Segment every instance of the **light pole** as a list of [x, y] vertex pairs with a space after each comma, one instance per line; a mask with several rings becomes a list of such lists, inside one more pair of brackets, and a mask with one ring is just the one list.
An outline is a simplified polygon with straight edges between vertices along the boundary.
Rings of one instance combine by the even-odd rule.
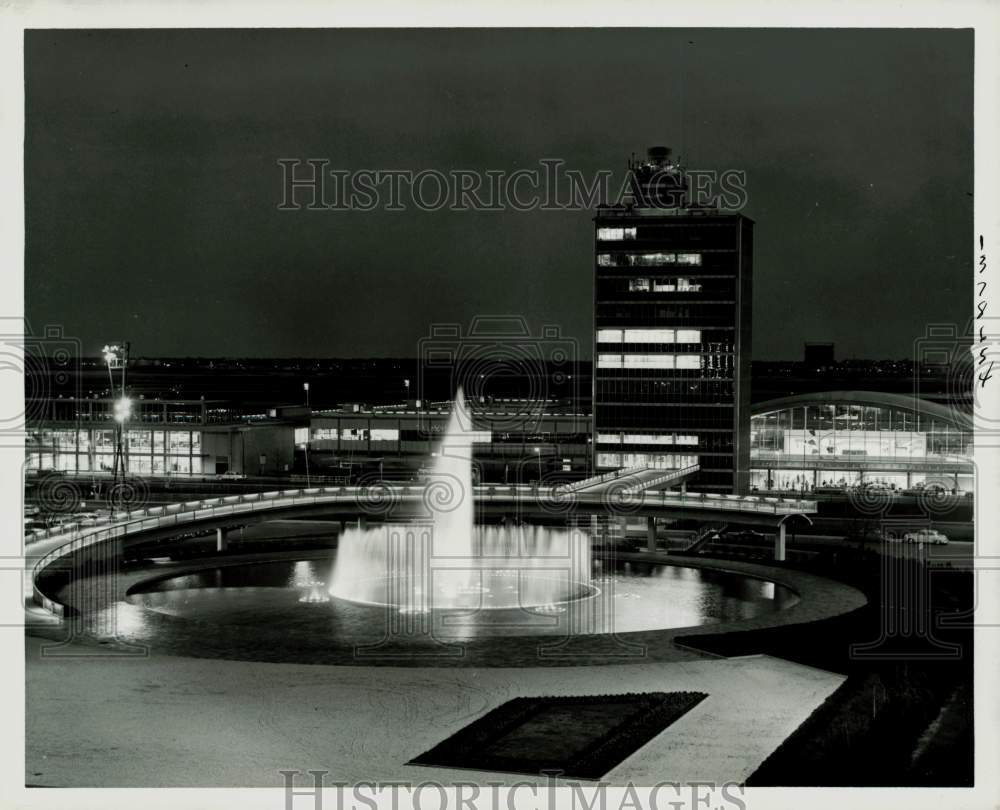
[[540, 485], [542, 481], [542, 470], [540, 456], [540, 448], [535, 446], [534, 451], [535, 452], [538, 464], [538, 480]]
[[[309, 457], [309, 448], [311, 437], [311, 410], [307, 415], [306, 440], [304, 446], [305, 470], [307, 482], [307, 488], [311, 487], [310, 486]], [[304, 382], [303, 387], [305, 398], [305, 405], [308, 410], [310, 406], [309, 399], [310, 386], [309, 382]]]
[[[102, 354], [108, 370], [110, 387], [110, 395], [114, 401], [113, 410], [113, 417], [116, 424], [114, 430], [113, 485], [118, 481], [119, 470], [123, 484], [127, 473], [126, 426], [131, 416], [131, 401], [126, 394], [126, 371], [129, 348], [129, 342], [118, 344], [107, 344], [103, 347]], [[115, 398], [114, 370], [120, 370], [120, 395]]]

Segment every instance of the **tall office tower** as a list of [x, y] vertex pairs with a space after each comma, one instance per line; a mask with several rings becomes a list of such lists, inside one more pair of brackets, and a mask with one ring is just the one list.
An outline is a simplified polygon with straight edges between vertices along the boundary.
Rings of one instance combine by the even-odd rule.
[[650, 148], [646, 161], [630, 161], [631, 193], [619, 204], [599, 206], [595, 220], [594, 463], [597, 474], [618, 467], [680, 468], [697, 462], [701, 470], [688, 487], [696, 491], [745, 494], [749, 477], [750, 378], [753, 221], [739, 214], [690, 202], [686, 177], [665, 147]]

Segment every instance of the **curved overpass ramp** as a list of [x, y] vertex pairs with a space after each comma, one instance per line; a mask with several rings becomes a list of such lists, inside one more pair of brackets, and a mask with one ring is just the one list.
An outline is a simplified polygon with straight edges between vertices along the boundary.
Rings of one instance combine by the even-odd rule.
[[[37, 584], [41, 572], [63, 558], [96, 548], [118, 557], [125, 542], [168, 537], [181, 531], [219, 529], [281, 517], [361, 516], [431, 515], [440, 505], [433, 496], [434, 484], [416, 486], [386, 483], [365, 487], [337, 487], [298, 489], [219, 497], [116, 513], [109, 517], [61, 526], [58, 530], [37, 531], [28, 536], [25, 557], [25, 588], [33, 603], [61, 617], [65, 608], [42, 593]], [[664, 490], [654, 491], [647, 487], [666, 484], [656, 476], [634, 471], [575, 489], [571, 486], [481, 486], [473, 488], [477, 511], [483, 516], [512, 516], [528, 520], [579, 515], [625, 519], [636, 516], [749, 523], [776, 527], [781, 538], [782, 558], [785, 520], [793, 516], [815, 513], [816, 501], [687, 493]]]

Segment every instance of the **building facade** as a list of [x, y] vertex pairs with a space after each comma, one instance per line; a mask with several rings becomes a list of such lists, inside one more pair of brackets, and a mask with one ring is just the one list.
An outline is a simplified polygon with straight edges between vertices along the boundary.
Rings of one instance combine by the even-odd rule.
[[[210, 477], [232, 474], [254, 477], [277, 477], [307, 474], [351, 480], [381, 474], [392, 480], [415, 480], [428, 467], [449, 422], [452, 403], [404, 403], [393, 406], [346, 405], [340, 408], [315, 410], [299, 406], [268, 406], [255, 412], [224, 401], [190, 400], [134, 400], [132, 415], [123, 430], [127, 474], [145, 477]], [[474, 471], [481, 482], [525, 483], [540, 480], [556, 482], [587, 477], [591, 466], [590, 415], [556, 403], [497, 401], [471, 408], [472, 425], [483, 439], [474, 445]], [[25, 470], [29, 476], [54, 472], [74, 475], [111, 476], [113, 468], [115, 420], [113, 399], [48, 399], [30, 414], [25, 439]]]
[[974, 490], [973, 426], [970, 418], [953, 409], [910, 396], [874, 392], [832, 391], [780, 398], [755, 405], [751, 419], [751, 486], [757, 491], [811, 493], [818, 489], [844, 489], [874, 484], [899, 490], [932, 485], [949, 490], [969, 492]]
[[[123, 442], [127, 473], [140, 476], [210, 476], [228, 473], [257, 476], [282, 475], [291, 472], [294, 456], [293, 439], [294, 423], [280, 417], [275, 408], [258, 413], [246, 413], [222, 401], [192, 400], [134, 400], [130, 420], [124, 425]], [[115, 448], [115, 399], [58, 398], [46, 401], [37, 413], [29, 413], [25, 442], [25, 469], [30, 474], [54, 471], [69, 474], [111, 475]]]
[[753, 222], [742, 215], [689, 204], [683, 171], [671, 160], [668, 149], [651, 149], [647, 161], [630, 165], [634, 177], [632, 198], [622, 204], [599, 207], [595, 221], [593, 427], [595, 472], [630, 466], [676, 468], [698, 463], [702, 469], [690, 488], [713, 492], [745, 493], [749, 486], [749, 393], [753, 236]]

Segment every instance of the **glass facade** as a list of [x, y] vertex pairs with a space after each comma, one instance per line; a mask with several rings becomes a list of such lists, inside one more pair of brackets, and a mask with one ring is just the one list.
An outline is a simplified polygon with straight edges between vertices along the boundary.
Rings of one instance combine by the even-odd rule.
[[[51, 470], [70, 473], [109, 472], [113, 470], [114, 448], [114, 430], [98, 428], [76, 429], [60, 428], [44, 429], [29, 429], [26, 439], [26, 463], [28, 472]], [[180, 428], [149, 429], [129, 427], [125, 435], [125, 442], [128, 472], [136, 474], [176, 475], [199, 475], [203, 473], [202, 432]]]
[[971, 426], [962, 428], [960, 420], [934, 415], [912, 408], [856, 403], [816, 403], [769, 411], [751, 417], [751, 486], [760, 490], [791, 490], [810, 491], [818, 487], [848, 487], [868, 483], [878, 483], [889, 487], [904, 488], [934, 481], [953, 488], [967, 478], [972, 469], [973, 433]]
[[670, 467], [698, 463], [701, 471], [689, 485], [694, 490], [740, 493], [749, 489], [749, 351], [752, 261], [752, 222], [740, 215], [701, 211], [601, 208], [596, 218], [595, 261], [594, 440], [595, 473], [619, 466]]

